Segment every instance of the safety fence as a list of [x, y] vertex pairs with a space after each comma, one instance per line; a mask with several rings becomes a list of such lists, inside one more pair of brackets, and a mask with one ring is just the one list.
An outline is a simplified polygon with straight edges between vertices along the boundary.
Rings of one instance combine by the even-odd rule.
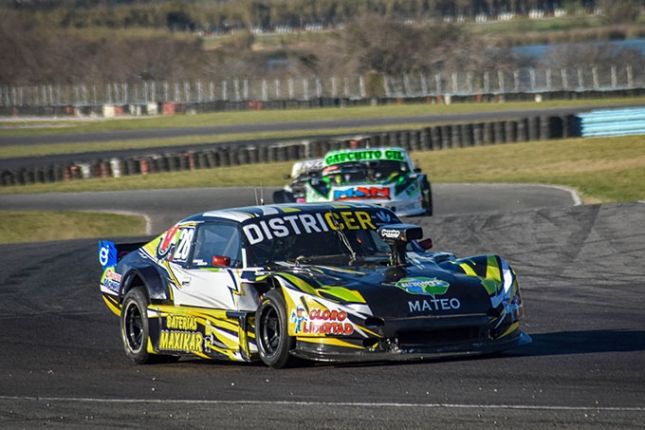
[[581, 135], [587, 137], [620, 136], [645, 134], [645, 108], [627, 108], [625, 109], [609, 109], [597, 110], [579, 115]]
[[16, 86], [0, 85], [0, 116], [90, 116], [147, 115], [236, 110], [304, 108], [396, 103], [406, 101], [445, 103], [464, 101], [482, 101], [552, 99], [566, 99], [582, 97], [633, 96], [645, 94], [645, 68], [628, 65], [609, 65], [604, 67], [578, 68], [525, 68], [476, 72], [465, 71], [445, 72], [433, 74], [413, 73], [391, 76], [377, 74], [343, 77], [293, 77], [278, 79], [254, 78], [233, 78], [224, 80], [168, 81], [149, 81], [115, 82], [102, 85], [58, 85]]
[[95, 178], [117, 178], [123, 176], [152, 174], [162, 172], [185, 171], [262, 163], [282, 162], [321, 157], [329, 150], [349, 147], [354, 144], [361, 146], [400, 146], [409, 151], [426, 151], [497, 144], [566, 138], [579, 135], [579, 121], [574, 115], [562, 116], [536, 116], [515, 120], [434, 126], [413, 130], [403, 130], [321, 140], [311, 140], [262, 145], [207, 144], [200, 150], [119, 158], [98, 159], [80, 163], [50, 165], [39, 167], [0, 171], [0, 186], [11, 186]]

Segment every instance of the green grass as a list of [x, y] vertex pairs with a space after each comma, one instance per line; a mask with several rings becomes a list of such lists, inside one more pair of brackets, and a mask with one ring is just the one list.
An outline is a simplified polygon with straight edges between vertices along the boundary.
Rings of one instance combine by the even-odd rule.
[[18, 211], [8, 212], [0, 211], [0, 220], [2, 224], [0, 228], [0, 244], [85, 238], [101, 237], [134, 236], [145, 234], [145, 221], [142, 217], [101, 213], [40, 211]]
[[74, 180], [49, 184], [35, 184], [23, 186], [0, 187], [0, 194], [46, 193], [50, 192], [119, 191], [129, 190], [183, 188], [251, 186], [281, 186], [285, 184], [284, 174], [291, 172], [292, 162], [285, 162], [281, 163], [262, 164], [199, 170], [162, 173], [143, 175], [126, 176], [119, 178], [96, 178], [84, 180]]
[[645, 200], [645, 136], [630, 136], [628, 137], [572, 139], [498, 145], [449, 150], [434, 152], [415, 153], [413, 157], [434, 182], [496, 182], [552, 184], [570, 187], [578, 191], [585, 203], [604, 203]]

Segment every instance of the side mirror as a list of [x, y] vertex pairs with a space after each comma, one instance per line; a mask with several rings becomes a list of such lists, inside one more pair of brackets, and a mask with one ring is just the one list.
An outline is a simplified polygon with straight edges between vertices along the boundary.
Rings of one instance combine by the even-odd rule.
[[433, 246], [433, 242], [431, 238], [427, 238], [417, 242], [422, 248], [426, 251], [430, 250]]
[[392, 224], [383, 226], [378, 229], [378, 233], [383, 240], [389, 245], [391, 253], [391, 264], [394, 266], [406, 266], [406, 248], [408, 243], [415, 240], [421, 239], [423, 235], [422, 228], [418, 226], [410, 224]]
[[422, 228], [418, 226], [410, 224], [393, 224], [389, 225], [386, 225], [378, 229], [378, 233], [384, 241], [390, 245], [394, 245], [402, 242], [404, 247], [409, 242], [413, 240], [421, 239], [422, 235], [423, 235]]
[[212, 266], [217, 267], [230, 267], [231, 261], [230, 257], [224, 256], [220, 256], [216, 255], [212, 257]]
[[291, 175], [289, 174], [284, 174], [284, 179], [291, 179]]

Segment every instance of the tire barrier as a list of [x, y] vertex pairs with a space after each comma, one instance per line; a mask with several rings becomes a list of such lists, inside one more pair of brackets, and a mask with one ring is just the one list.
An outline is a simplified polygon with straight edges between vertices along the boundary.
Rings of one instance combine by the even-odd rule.
[[575, 116], [532, 117], [509, 121], [441, 125], [423, 128], [419, 130], [401, 130], [368, 134], [357, 137], [352, 137], [279, 143], [270, 145], [239, 146], [231, 144], [215, 144], [211, 147], [201, 150], [176, 153], [154, 154], [121, 159], [116, 157], [63, 166], [57, 165], [0, 171], [0, 186], [12, 186], [96, 178], [118, 178], [123, 176], [155, 174], [164, 172], [187, 171], [264, 163], [283, 162], [320, 157], [332, 149], [348, 148], [357, 144], [361, 146], [400, 146], [410, 152], [419, 151], [429, 151], [538, 140], [546, 140], [580, 136], [580, 120]]

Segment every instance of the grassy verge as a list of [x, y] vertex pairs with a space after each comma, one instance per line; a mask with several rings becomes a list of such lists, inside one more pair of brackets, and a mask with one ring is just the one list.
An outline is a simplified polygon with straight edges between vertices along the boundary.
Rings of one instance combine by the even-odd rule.
[[415, 153], [413, 157], [434, 182], [498, 182], [551, 184], [571, 187], [578, 191], [585, 203], [605, 203], [640, 200], [645, 199], [645, 136], [584, 139], [573, 139], [499, 145], [459, 149], [435, 152]]
[[100, 213], [72, 212], [40, 212], [28, 211], [6, 212], [0, 211], [0, 220], [2, 227], [0, 231], [0, 244], [13, 243], [100, 237], [130, 236], [145, 235], [145, 221], [143, 217]]
[[126, 176], [119, 178], [96, 178], [85, 180], [77, 180], [48, 184], [35, 184], [24, 186], [0, 187], [0, 194], [46, 193], [51, 192], [117, 191], [149, 189], [218, 187], [253, 186], [281, 186], [285, 184], [284, 173], [290, 173], [293, 162], [284, 162], [283, 163], [261, 164], [201, 170], [172, 172], [147, 175]]

